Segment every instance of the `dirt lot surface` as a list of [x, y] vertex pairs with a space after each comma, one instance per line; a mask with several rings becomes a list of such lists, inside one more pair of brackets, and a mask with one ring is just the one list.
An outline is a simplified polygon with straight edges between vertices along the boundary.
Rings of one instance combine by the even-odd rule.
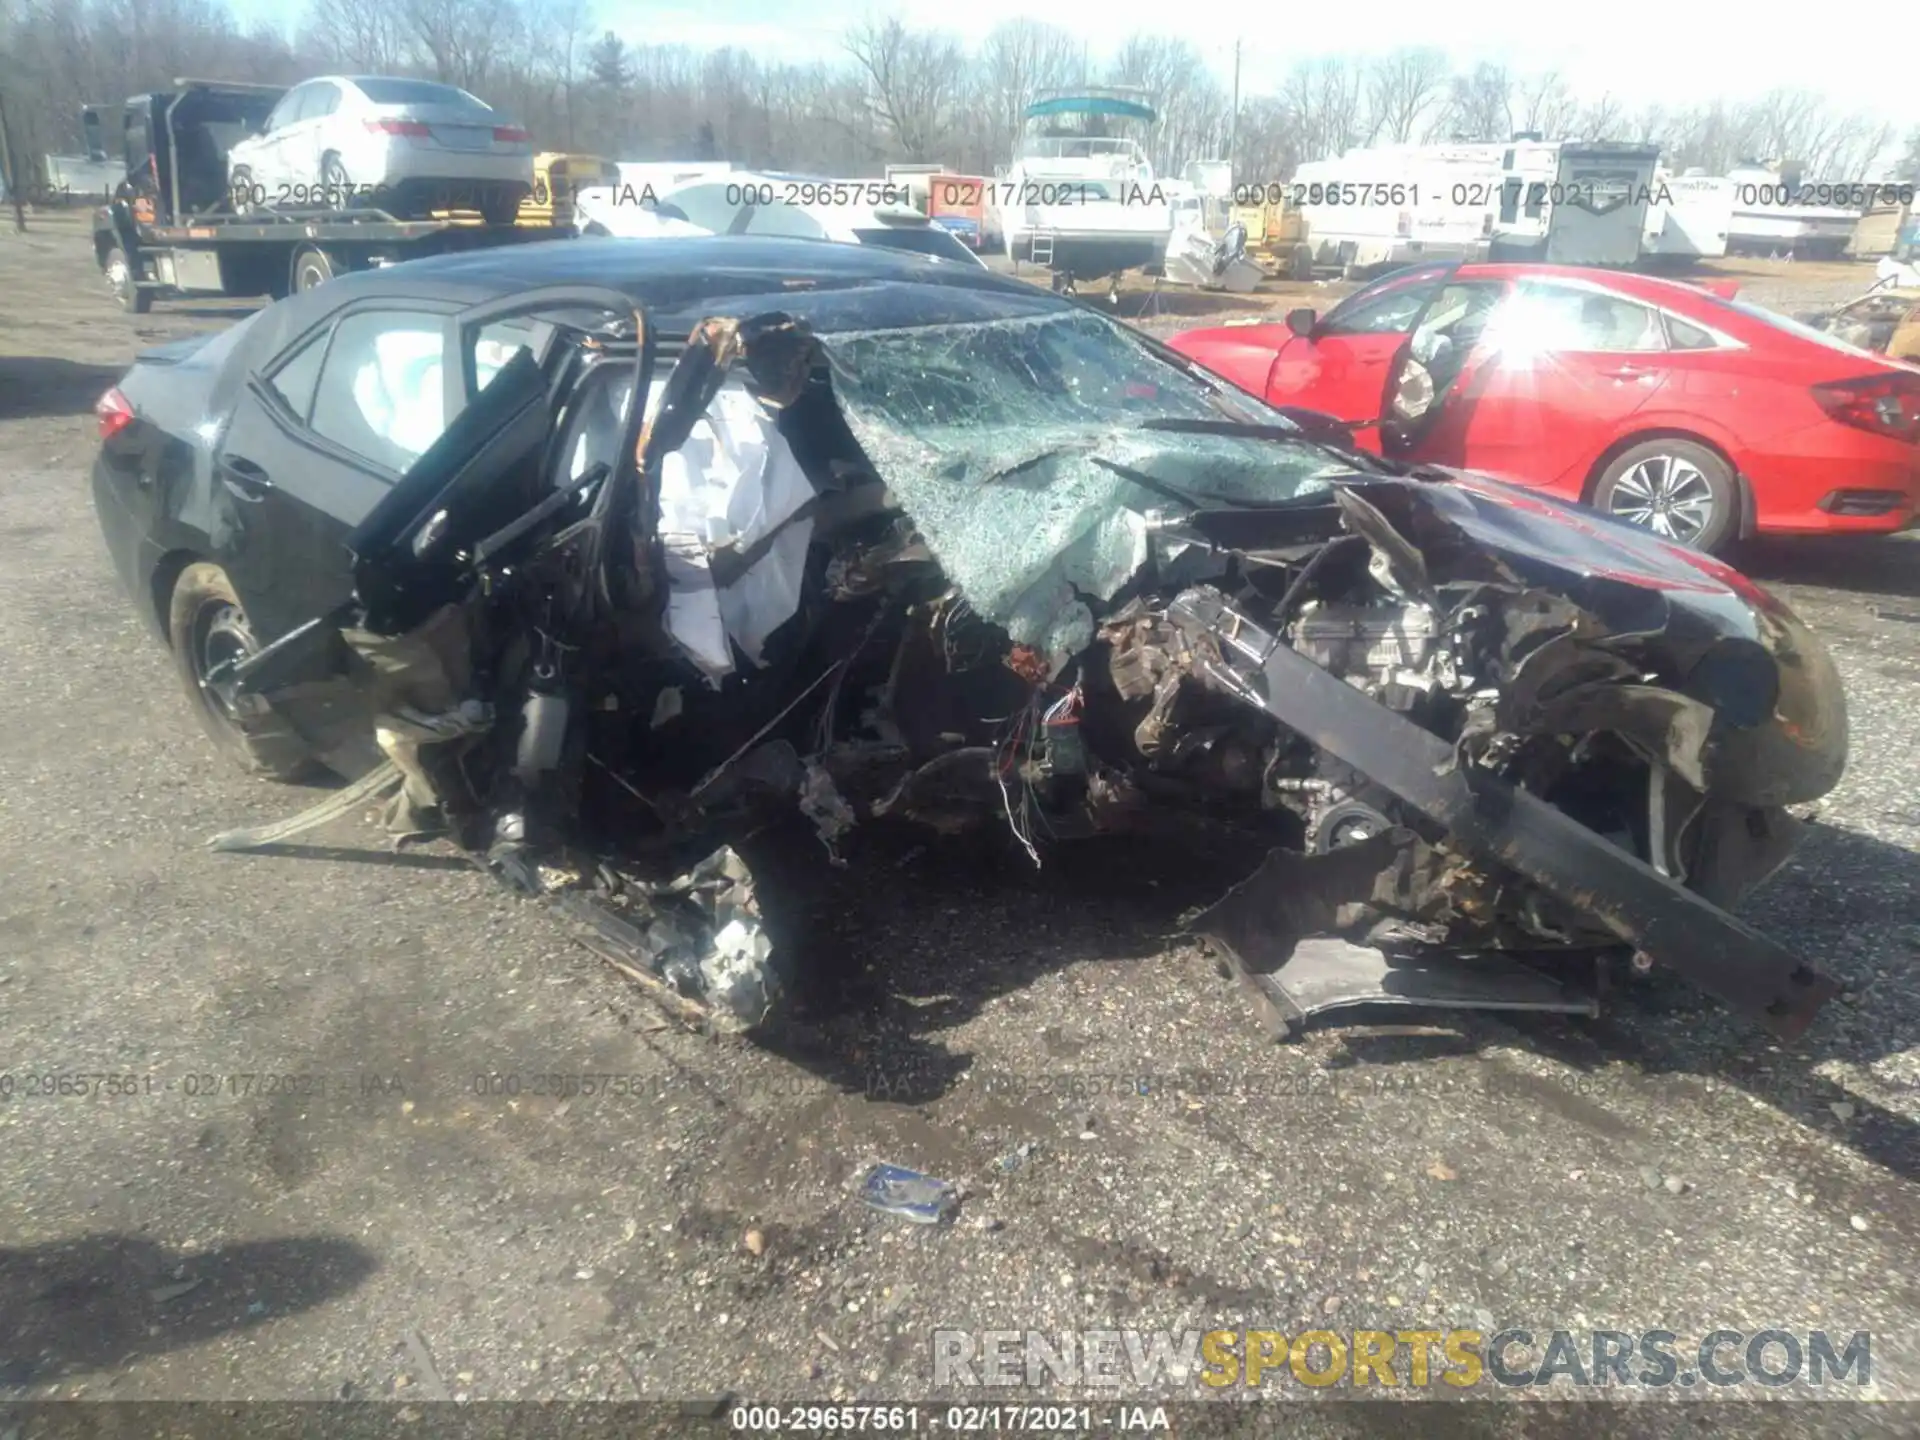
[[[373, 825], [342, 821], [299, 858], [212, 855], [209, 834], [299, 810], [312, 794], [240, 778], [201, 738], [169, 664], [111, 575], [91, 514], [92, 402], [141, 347], [227, 322], [245, 306], [163, 304], [147, 318], [121, 313], [98, 280], [78, 221], [34, 218], [30, 234], [0, 236], [0, 1074], [0, 1398], [927, 1397], [934, 1329], [1470, 1328], [1872, 1331], [1872, 1397], [1920, 1400], [1920, 978], [1920, 546], [1772, 545], [1747, 557], [1830, 641], [1850, 687], [1855, 763], [1796, 857], [1746, 911], [1847, 985], [1798, 1047], [1773, 1046], [1682, 985], [1652, 980], [1596, 1022], [1474, 1016], [1426, 1030], [1326, 1026], [1279, 1048], [1176, 926], [1205, 885], [1121, 852], [1057, 856], [1039, 873], [1012, 859], [895, 855], [815, 899], [820, 966], [844, 1003], [820, 1047], [792, 1057], [684, 1033], [530, 907], [448, 854], [387, 855]], [[927, 1170], [966, 1189], [956, 1224], [922, 1228], [862, 1208], [849, 1179], [874, 1158]], [[1782, 304], [1852, 293], [1861, 269], [1745, 265], [1754, 293]], [[30, 1075], [136, 1076], [131, 1095], [28, 1094]], [[1849, 1409], [1838, 1433], [1910, 1433], [1915, 1411]], [[627, 1076], [623, 1094], [543, 1095], [539, 1076]], [[1519, 1410], [1476, 1406], [1458, 1433], [1518, 1433]], [[1325, 1405], [1313, 1429], [1364, 1434]], [[1757, 1394], [1695, 1385], [1667, 1398]]]

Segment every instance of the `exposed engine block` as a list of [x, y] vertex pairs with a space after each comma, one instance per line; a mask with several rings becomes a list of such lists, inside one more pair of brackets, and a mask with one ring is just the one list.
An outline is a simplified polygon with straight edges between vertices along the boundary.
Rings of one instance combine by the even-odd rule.
[[1393, 604], [1370, 606], [1314, 602], [1304, 607], [1289, 636], [1293, 647], [1319, 665], [1371, 694], [1396, 684], [1427, 688], [1425, 669], [1438, 637], [1438, 620], [1428, 606]]

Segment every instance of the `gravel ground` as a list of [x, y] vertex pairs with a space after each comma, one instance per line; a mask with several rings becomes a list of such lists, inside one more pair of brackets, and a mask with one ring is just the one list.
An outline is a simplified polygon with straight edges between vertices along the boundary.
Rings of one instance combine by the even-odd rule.
[[[808, 1052], [783, 1055], [683, 1033], [530, 908], [447, 854], [385, 855], [371, 826], [343, 821], [304, 859], [214, 856], [207, 835], [300, 809], [309, 794], [239, 778], [212, 754], [105, 562], [88, 501], [92, 401], [138, 348], [238, 314], [222, 304], [122, 315], [98, 285], [77, 223], [42, 219], [0, 244], [0, 579], [0, 1072], [130, 1075], [133, 1095], [14, 1096], [0, 1104], [0, 1397], [221, 1398], [913, 1398], [932, 1394], [932, 1329], [1493, 1327], [1873, 1331], [1873, 1397], [1920, 1399], [1920, 1191], [1919, 801], [1920, 549], [1909, 543], [1766, 547], [1747, 559], [1825, 634], [1850, 686], [1855, 762], [1794, 860], [1748, 907], [1749, 918], [1828, 967], [1848, 988], [1798, 1047], [1770, 1045], [1683, 985], [1649, 982], [1599, 1021], [1471, 1016], [1443, 1028], [1329, 1027], [1277, 1048], [1202, 956], [1170, 935], [1203, 881], [1118, 850], [1059, 856], [1039, 874], [1002, 856], [881, 855], [851, 883], [812, 891], [818, 962], [851, 1005]], [[872, 1158], [918, 1167], [965, 1187], [958, 1224], [924, 1229], [859, 1207], [848, 1180]], [[535, 1075], [630, 1076], [627, 1096], [540, 1097]], [[1491, 1406], [1460, 1433], [1508, 1432], [1512, 1407]], [[1792, 277], [1773, 266], [1752, 292], [1789, 297]], [[520, 1096], [485, 1093], [480, 1075], [522, 1076]]]

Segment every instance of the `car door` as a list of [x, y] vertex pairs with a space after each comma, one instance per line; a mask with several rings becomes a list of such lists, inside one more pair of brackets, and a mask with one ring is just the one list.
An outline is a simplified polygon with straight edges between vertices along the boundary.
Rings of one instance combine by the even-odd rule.
[[336, 133], [333, 117], [340, 112], [343, 101], [343, 92], [338, 84], [328, 81], [315, 81], [313, 85], [314, 95], [303, 107], [300, 126], [302, 134], [299, 162], [310, 186], [321, 183], [325, 177], [321, 158], [329, 151], [340, 151], [344, 149], [343, 139]]
[[304, 101], [307, 85], [295, 87], [282, 96], [263, 124], [260, 135], [250, 143], [240, 160], [252, 173], [254, 183], [264, 194], [257, 190], [255, 197], [271, 205], [279, 200], [278, 187], [286, 182], [281, 154], [281, 146]]
[[[278, 530], [262, 525], [263, 543], [242, 548], [248, 585], [235, 584], [253, 621], [256, 595], [272, 596], [275, 641], [235, 673], [241, 692], [262, 695], [327, 762], [348, 771], [364, 768], [371, 731], [370, 697], [341, 661], [341, 628], [351, 616], [382, 634], [403, 633], [455, 594], [466, 568], [462, 552], [505, 541], [495, 528], [516, 521], [515, 488], [498, 483], [550, 441], [556, 402], [549, 383], [555, 326], [532, 318], [542, 309], [632, 310], [627, 297], [592, 287], [564, 287], [512, 296], [461, 312], [410, 301], [363, 306], [343, 313], [328, 326], [304, 428], [291, 420], [305, 382], [283, 366], [305, 362], [297, 344], [257, 378], [271, 388], [276, 379], [293, 398], [270, 418], [285, 447], [331, 462], [330, 482], [302, 501], [276, 493]], [[260, 573], [275, 564], [308, 572], [299, 576]]]
[[322, 180], [321, 158], [327, 147], [328, 117], [340, 106], [339, 88], [328, 81], [313, 81], [299, 88], [304, 92], [300, 108], [279, 145], [283, 182], [294, 189], [287, 202], [296, 206], [310, 206], [318, 203], [318, 197], [310, 193]]
[[[1388, 276], [1346, 298], [1328, 314], [1315, 320], [1307, 334], [1292, 333], [1281, 346], [1269, 378], [1266, 399], [1272, 404], [1318, 410], [1347, 422], [1367, 426], [1378, 416], [1390, 365], [1442, 280], [1456, 267], [1438, 265], [1413, 267]], [[1371, 428], [1362, 428], [1356, 437], [1364, 447], [1377, 450], [1379, 442]]]
[[352, 595], [351, 562], [344, 541], [444, 427], [445, 381], [441, 360], [454, 307], [388, 302], [339, 311], [248, 378], [213, 460], [227, 524], [214, 537], [216, 556], [234, 582], [258, 639], [265, 645], [308, 619], [336, 608]]
[[1407, 453], [1410, 459], [1472, 468], [1578, 499], [1592, 461], [1629, 428], [1632, 416], [1658, 394], [1668, 378], [1666, 333], [1659, 310], [1595, 283], [1526, 276], [1492, 299], [1456, 282], [1437, 300], [1415, 336], [1414, 354], [1428, 364], [1443, 399], [1437, 414]]

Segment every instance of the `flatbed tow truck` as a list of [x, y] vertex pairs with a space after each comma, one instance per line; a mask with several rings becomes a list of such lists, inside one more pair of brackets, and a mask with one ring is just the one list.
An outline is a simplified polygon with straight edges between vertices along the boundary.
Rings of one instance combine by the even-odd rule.
[[[177, 78], [171, 90], [132, 97], [123, 106], [121, 143], [128, 174], [109, 203], [96, 209], [92, 228], [96, 261], [125, 310], [147, 314], [157, 296], [211, 295], [278, 298], [316, 286], [347, 270], [377, 267], [444, 252], [549, 239], [566, 232], [512, 224], [490, 225], [477, 212], [437, 212], [426, 218], [403, 218], [370, 205], [289, 208], [254, 204], [238, 215], [227, 175], [227, 152], [241, 139], [256, 132], [286, 88]], [[97, 146], [98, 113], [90, 108], [82, 118]]]

